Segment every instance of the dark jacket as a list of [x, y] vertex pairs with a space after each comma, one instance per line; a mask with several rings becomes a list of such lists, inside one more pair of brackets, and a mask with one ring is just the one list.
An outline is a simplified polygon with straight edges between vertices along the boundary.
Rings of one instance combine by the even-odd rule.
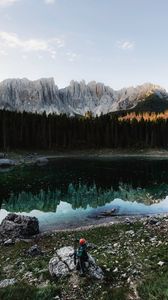
[[89, 260], [88, 259], [87, 249], [87, 245], [86, 244], [79, 247], [77, 252], [77, 256], [85, 261]]

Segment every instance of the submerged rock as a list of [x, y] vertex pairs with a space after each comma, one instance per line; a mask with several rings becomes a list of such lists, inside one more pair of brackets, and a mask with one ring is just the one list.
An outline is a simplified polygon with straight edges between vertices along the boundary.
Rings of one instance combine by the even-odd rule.
[[[70, 247], [64, 247], [57, 250], [55, 256], [50, 260], [49, 265], [49, 271], [51, 275], [51, 276], [59, 278], [60, 277], [64, 277], [70, 275], [71, 275], [72, 272], [76, 270], [76, 267], [74, 263], [74, 259], [73, 255], [74, 251], [73, 247], [69, 246]], [[95, 261], [91, 255], [89, 255], [88, 264], [87, 269], [86, 267], [86, 272], [91, 278], [101, 280], [105, 277], [104, 276], [102, 269], [98, 266], [96, 265]]]
[[7, 215], [7, 216], [2, 222], [0, 226], [0, 237], [5, 239], [8, 238], [28, 238], [34, 235], [39, 233], [39, 223], [37, 218], [33, 217], [26, 216], [14, 214], [12, 213], [10, 214]]

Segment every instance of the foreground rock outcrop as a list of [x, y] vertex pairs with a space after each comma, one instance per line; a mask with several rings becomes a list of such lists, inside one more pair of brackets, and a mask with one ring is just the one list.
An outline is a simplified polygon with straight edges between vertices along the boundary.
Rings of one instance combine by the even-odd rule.
[[[63, 247], [57, 250], [55, 256], [50, 260], [49, 265], [49, 271], [51, 275], [51, 276], [59, 278], [61, 277], [65, 277], [69, 275], [74, 271], [76, 270], [76, 267], [74, 263], [74, 259], [73, 255], [74, 251], [73, 247], [69, 246], [70, 247]], [[97, 267], [95, 260], [90, 254], [89, 257], [87, 269], [86, 273], [92, 278], [94, 279], [103, 280], [104, 276], [102, 269], [98, 266]]]
[[29, 238], [39, 233], [39, 223], [37, 218], [33, 217], [25, 216], [11, 213], [7, 215], [7, 216], [2, 222], [0, 226], [0, 237], [4, 242], [5, 244], [5, 240], [11, 238], [9, 239], [22, 238]]

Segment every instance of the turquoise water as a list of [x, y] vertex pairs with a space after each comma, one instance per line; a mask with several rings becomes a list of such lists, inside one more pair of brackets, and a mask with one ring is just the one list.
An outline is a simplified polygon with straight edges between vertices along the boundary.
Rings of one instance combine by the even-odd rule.
[[0, 170], [0, 198], [1, 202], [0, 221], [6, 216], [8, 212], [13, 212], [36, 216], [39, 220], [41, 229], [66, 227], [67, 228], [91, 224], [96, 221], [96, 217], [103, 211], [115, 208], [118, 215], [144, 214], [168, 212], [168, 160], [162, 159], [155, 160], [151, 159], [130, 158], [116, 159], [109, 158], [107, 159], [81, 159], [77, 158], [65, 159], [60, 158], [53, 160], [46, 166], [41, 167], [37, 166], [18, 167], [8, 170]]

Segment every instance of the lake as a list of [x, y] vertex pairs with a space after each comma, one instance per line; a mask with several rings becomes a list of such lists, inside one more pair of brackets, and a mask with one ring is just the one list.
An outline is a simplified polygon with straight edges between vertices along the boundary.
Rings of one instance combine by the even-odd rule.
[[45, 230], [53, 228], [69, 228], [91, 224], [95, 224], [97, 218], [101, 212], [116, 209], [117, 215], [135, 215], [139, 214], [143, 215], [157, 213], [168, 213], [168, 159], [136, 158], [128, 158], [61, 158], [50, 160], [49, 164], [45, 166], [38, 166], [34, 165], [28, 166], [18, 166], [10, 170], [0, 169], [0, 199], [1, 203], [0, 216], [0, 222], [6, 216], [8, 212], [14, 212], [34, 216], [36, 216], [39, 220], [41, 230]]

